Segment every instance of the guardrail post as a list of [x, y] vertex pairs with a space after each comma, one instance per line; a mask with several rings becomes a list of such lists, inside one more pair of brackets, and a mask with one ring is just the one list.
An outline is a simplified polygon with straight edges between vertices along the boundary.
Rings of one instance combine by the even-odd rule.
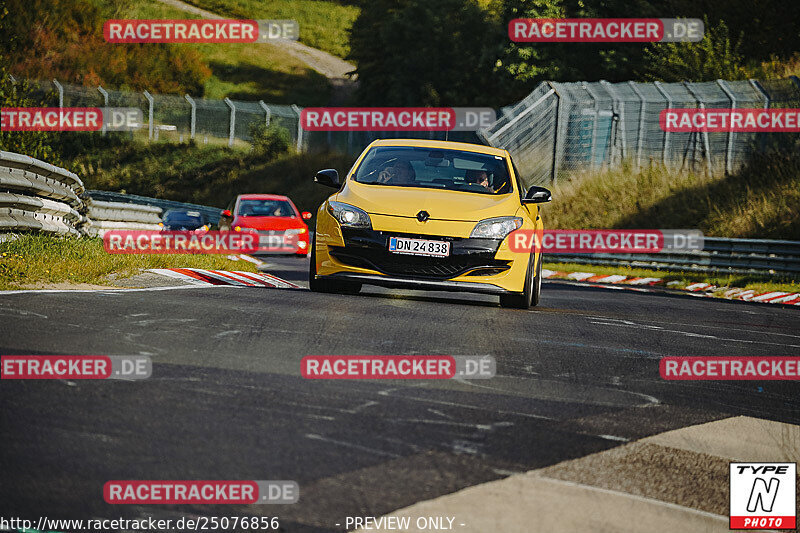
[[271, 115], [271, 110], [263, 100], [260, 100], [258, 103], [264, 111], [265, 113], [265, 126], [269, 126], [270, 125]]
[[298, 152], [302, 152], [303, 140], [303, 132], [301, 118], [301, 110], [297, 105], [293, 104], [291, 106], [297, 115], [297, 143], [296, 148]]
[[[735, 134], [732, 127], [728, 132], [727, 138], [726, 155], [725, 170], [726, 174], [730, 174], [732, 171], [732, 155], [734, 138]], [[717, 83], [729, 99], [731, 102], [731, 109], [736, 109], [737, 102], [735, 96], [725, 81], [718, 78]]]
[[150, 93], [146, 90], [142, 92], [148, 103], [148, 139], [151, 140], [153, 139], [154, 127], [154, 99]]
[[59, 102], [58, 107], [63, 109], [64, 105], [64, 93], [63, 86], [59, 83], [57, 79], [53, 78], [53, 84], [54, 84], [58, 92], [58, 98]]
[[228, 145], [230, 147], [232, 147], [234, 143], [235, 131], [235, 127], [236, 109], [234, 105], [230, 99], [226, 97], [223, 101], [230, 107], [230, 115], [229, 138]]
[[553, 156], [551, 168], [551, 183], [555, 184], [557, 180], [559, 169], [559, 159], [558, 155], [563, 149], [563, 142], [561, 134], [562, 124], [561, 115], [563, 108], [562, 95], [561, 95], [553, 82], [546, 82], [550, 87], [557, 98], [555, 112], [554, 129], [554, 137]]
[[[98, 91], [102, 94], [104, 101], [104, 106], [107, 108], [109, 104], [109, 96], [107, 91], [102, 88], [102, 86], [98, 86]], [[106, 121], [104, 116], [104, 118], [101, 131], [101, 135], [106, 136]]]
[[639, 98], [641, 103], [637, 139], [637, 153], [636, 158], [638, 170], [641, 166], [641, 156], [644, 142], [645, 126], [645, 120], [646, 100], [642, 92], [636, 86], [634, 82], [630, 81], [628, 83], [632, 90]]
[[[667, 155], [669, 143], [669, 132], [665, 130], [664, 137], [663, 149], [662, 158], [662, 163], [664, 164], [665, 168], [669, 169], [669, 166], [667, 164]], [[663, 87], [661, 82], [657, 81], [653, 83], [660, 93], [664, 96], [667, 101], [667, 109], [672, 109], [672, 99]]]
[[[702, 134], [704, 148], [707, 164], [707, 168], [709, 175], [713, 174], [711, 160], [710, 145], [708, 135], [708, 130], [701, 132]], [[700, 98], [697, 94], [688, 84], [688, 82], [682, 82], [685, 87], [696, 100], [698, 104], [700, 109], [705, 110], [705, 104]]]
[[196, 130], [196, 104], [193, 98], [187, 94], [184, 97], [191, 106], [190, 127], [190, 139], [194, 139]]

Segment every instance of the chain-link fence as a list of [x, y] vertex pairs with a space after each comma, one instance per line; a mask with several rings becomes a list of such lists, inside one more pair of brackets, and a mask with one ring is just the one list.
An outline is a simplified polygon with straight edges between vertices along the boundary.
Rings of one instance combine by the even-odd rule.
[[295, 105], [268, 104], [264, 102], [194, 98], [189, 95], [182, 96], [152, 94], [148, 92], [118, 91], [72, 85], [53, 81], [28, 81], [29, 95], [46, 106], [59, 107], [134, 107], [142, 110], [144, 122], [140, 131], [153, 141], [187, 142], [191, 139], [201, 143], [226, 143], [231, 146], [238, 142], [251, 142], [253, 125], [277, 126], [288, 131], [292, 143], [298, 151], [311, 151], [315, 152], [334, 151], [356, 156], [373, 140], [383, 138], [423, 138], [456, 140], [468, 142], [481, 142], [474, 132], [340, 132], [304, 132], [300, 126], [301, 108]]
[[662, 110], [682, 108], [800, 108], [800, 80], [793, 76], [782, 80], [723, 81], [696, 83], [577, 82], [573, 83], [544, 82], [519, 103], [502, 109], [502, 116], [489, 128], [478, 133], [470, 132], [307, 132], [300, 127], [300, 107], [293, 105], [276, 105], [263, 102], [206, 99], [172, 95], [152, 95], [148, 92], [114, 91], [43, 81], [28, 81], [31, 96], [50, 106], [76, 107], [97, 106], [141, 108], [145, 122], [141, 130], [150, 140], [220, 142], [231, 145], [252, 140], [252, 127], [261, 124], [282, 127], [288, 131], [297, 150], [320, 152], [329, 150], [355, 155], [377, 138], [421, 138], [481, 142], [510, 150], [527, 184], [550, 183], [560, 176], [587, 170], [618, 167], [627, 160], [638, 168], [654, 163], [662, 164], [671, 171], [700, 168], [712, 173], [731, 172], [746, 162], [749, 154], [766, 146], [774, 138], [787, 139], [786, 133], [701, 132], [665, 132], [658, 121]]
[[800, 107], [800, 80], [794, 76], [781, 80], [718, 81], [698, 83], [634, 83], [585, 82], [569, 83], [544, 82], [523, 100], [502, 110], [502, 117], [492, 126], [480, 134], [488, 144], [509, 150], [528, 184], [551, 183], [561, 176], [594, 169], [619, 167], [625, 159], [638, 168], [653, 163], [663, 164], [668, 170], [699, 169], [713, 173], [733, 172], [747, 161], [749, 155], [779, 137], [784, 142], [794, 134], [780, 133], [706, 132], [666, 132], [659, 123], [660, 113], [666, 109], [688, 108], [697, 109], [793, 108]]

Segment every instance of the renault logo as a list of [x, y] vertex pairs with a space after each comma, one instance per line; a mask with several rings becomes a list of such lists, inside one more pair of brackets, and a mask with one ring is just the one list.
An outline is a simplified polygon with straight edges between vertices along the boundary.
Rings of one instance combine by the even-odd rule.
[[430, 215], [429, 214], [429, 213], [423, 210], [418, 213], [417, 213], [416, 217], [420, 222], [424, 222], [428, 220]]

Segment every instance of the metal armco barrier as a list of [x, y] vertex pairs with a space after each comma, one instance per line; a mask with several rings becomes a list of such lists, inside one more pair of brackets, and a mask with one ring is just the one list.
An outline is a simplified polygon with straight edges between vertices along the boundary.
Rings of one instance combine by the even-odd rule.
[[87, 229], [87, 234], [91, 236], [103, 236], [106, 231], [111, 230], [161, 230], [160, 226], [162, 209], [158, 207], [125, 203], [98, 201], [89, 198], [87, 202], [89, 209], [89, 216], [91, 223]]
[[754, 273], [766, 276], [800, 278], [800, 241], [744, 239], [735, 239], [704, 237], [704, 250], [675, 253], [643, 254], [547, 254], [547, 261], [595, 265], [621, 266], [663, 270], [712, 273], [716, 274], [733, 273], [745, 274]]
[[221, 210], [220, 208], [201, 205], [148, 197], [131, 194], [126, 194], [107, 191], [89, 190], [88, 194], [93, 201], [115, 202], [159, 207], [164, 211], [172, 209], [192, 211], [200, 212], [210, 224], [217, 225], [219, 221]]
[[84, 233], [83, 228], [89, 221], [85, 216], [86, 207], [80, 196], [85, 192], [82, 181], [73, 173], [31, 157], [8, 152], [0, 151], [0, 232], [33, 231], [40, 231], [58, 234], [80, 235]]
[[161, 207], [123, 203], [96, 201], [87, 195], [83, 183], [77, 175], [64, 169], [25, 155], [0, 151], [0, 234], [28, 231], [79, 236], [83, 235], [102, 236], [108, 229], [147, 229], [158, 230], [162, 211]]

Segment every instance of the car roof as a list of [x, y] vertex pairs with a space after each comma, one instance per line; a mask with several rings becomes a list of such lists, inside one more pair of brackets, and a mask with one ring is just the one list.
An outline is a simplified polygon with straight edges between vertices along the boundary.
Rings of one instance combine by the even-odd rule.
[[435, 148], [467, 151], [484, 154], [506, 157], [507, 153], [506, 150], [496, 148], [489, 146], [470, 143], [422, 139], [381, 139], [373, 142], [370, 146], [400, 146], [430, 148]]
[[291, 201], [287, 196], [271, 194], [242, 194], [238, 195], [238, 199], [244, 199], [267, 200], [284, 200]]

